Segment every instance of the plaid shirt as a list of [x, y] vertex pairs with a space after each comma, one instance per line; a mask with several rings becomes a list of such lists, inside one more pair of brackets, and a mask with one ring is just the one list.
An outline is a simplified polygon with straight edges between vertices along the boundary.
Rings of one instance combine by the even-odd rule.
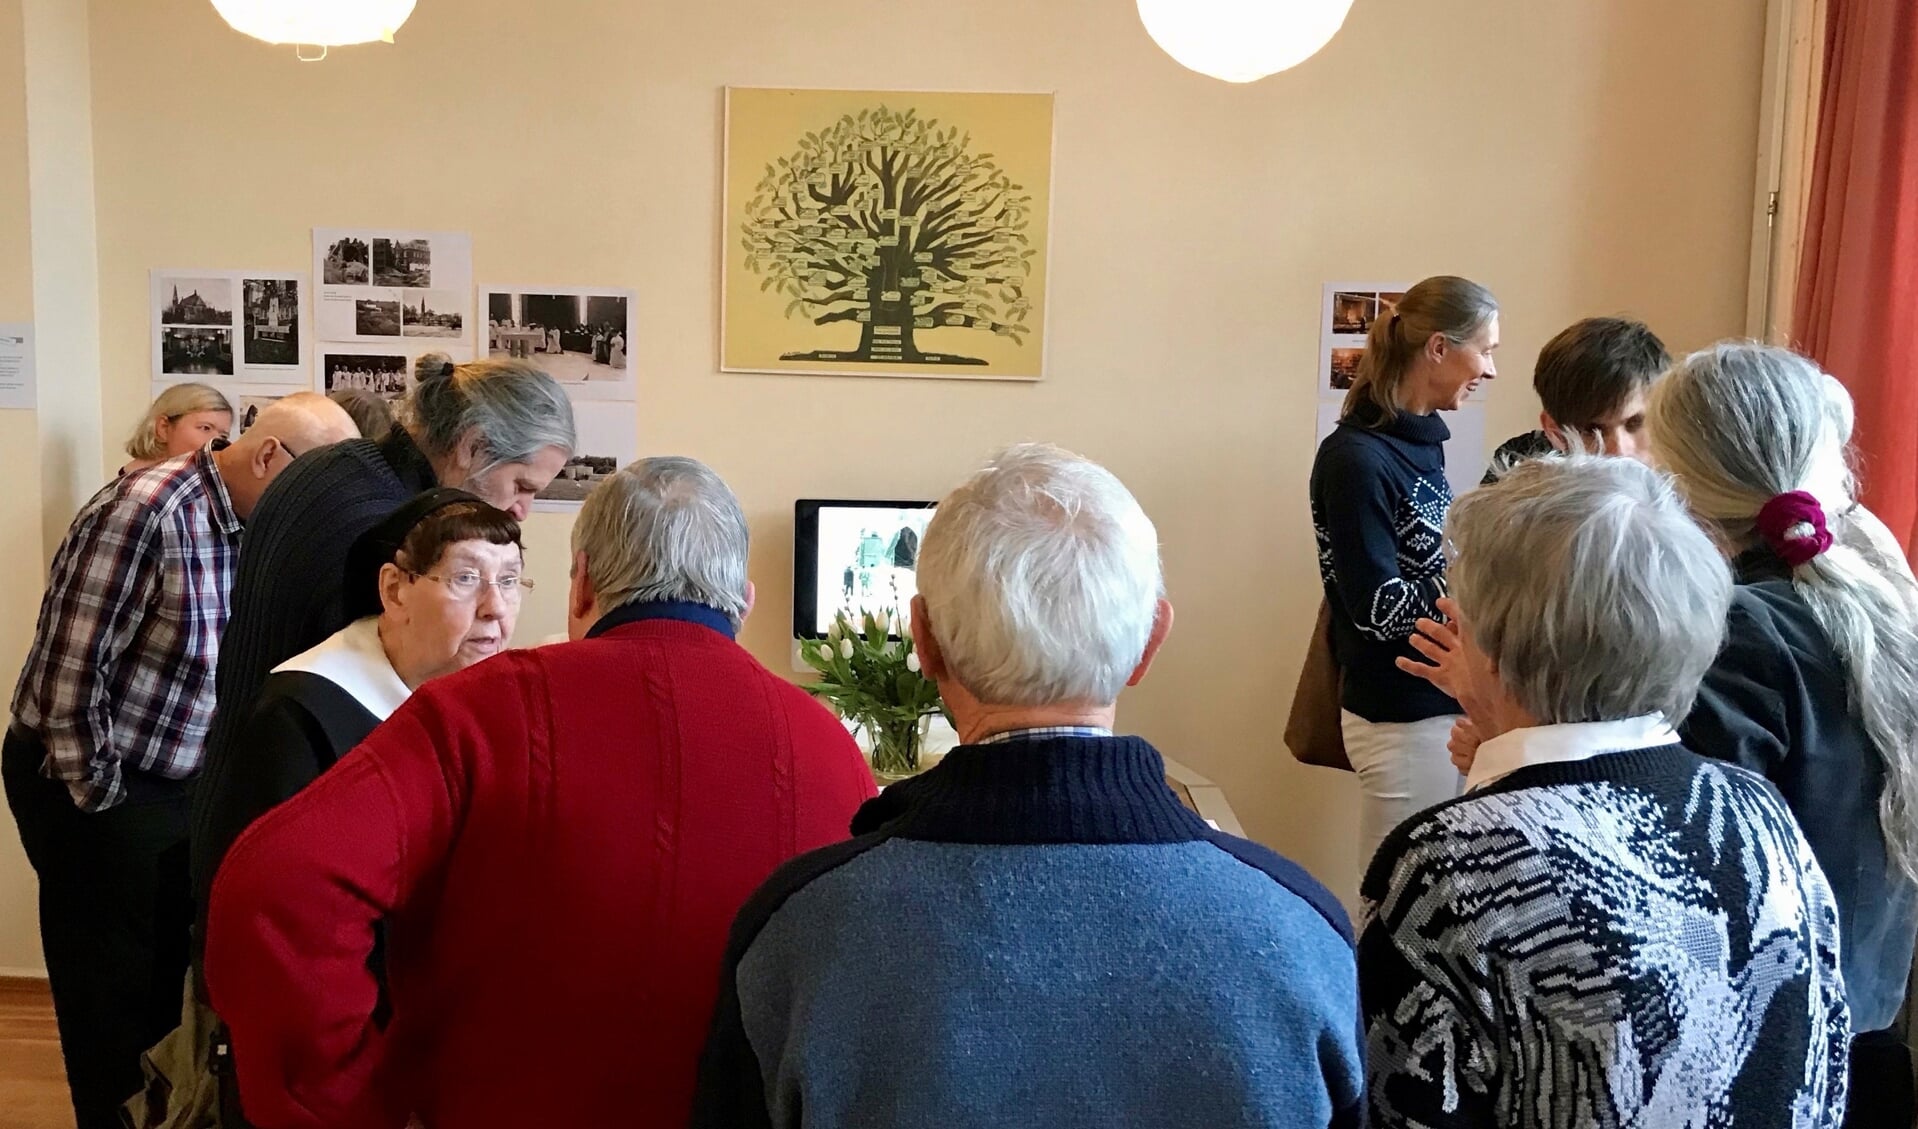
[[1081, 726], [1050, 726], [1011, 730], [985, 737], [970, 743], [975, 746], [1009, 743], [1015, 741], [1062, 737], [1108, 738], [1113, 736], [1112, 731], [1103, 727]]
[[55, 554], [33, 644], [11, 706], [15, 723], [35, 732], [48, 749], [41, 773], [66, 784], [76, 803], [84, 811], [101, 811], [125, 799], [127, 768], [177, 781], [197, 771], [212, 710], [217, 643], [226, 623], [242, 528], [209, 449], [118, 478], [84, 504]]

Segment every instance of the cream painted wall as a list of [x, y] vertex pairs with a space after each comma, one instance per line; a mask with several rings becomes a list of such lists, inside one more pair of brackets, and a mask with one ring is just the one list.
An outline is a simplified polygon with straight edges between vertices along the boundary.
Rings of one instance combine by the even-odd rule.
[[[641, 449], [701, 456], [733, 482], [752, 520], [761, 604], [745, 642], [775, 668], [786, 665], [792, 499], [803, 496], [937, 496], [997, 444], [1051, 439], [1106, 462], [1158, 520], [1179, 625], [1150, 681], [1125, 699], [1123, 722], [1221, 783], [1252, 834], [1297, 857], [1342, 893], [1357, 883], [1352, 781], [1292, 765], [1277, 738], [1318, 593], [1304, 485], [1311, 461], [1318, 291], [1324, 278], [1466, 273], [1492, 286], [1505, 302], [1505, 382], [1493, 392], [1494, 433], [1510, 433], [1537, 413], [1525, 380], [1538, 343], [1578, 315], [1626, 310], [1649, 318], [1675, 347], [1692, 347], [1741, 327], [1764, 12], [1753, 0], [1621, 0], [1600, 4], [1359, 0], [1342, 35], [1302, 68], [1246, 88], [1185, 73], [1150, 44], [1126, 0], [844, 1], [829, 10], [751, 0], [520, 3], [515, 0], [423, 0], [396, 46], [343, 49], [314, 66], [229, 32], [203, 0], [95, 0], [93, 65], [106, 434], [121, 434], [147, 400], [146, 269], [155, 265], [306, 267], [314, 224], [410, 225], [471, 231], [483, 280], [628, 285], [640, 294]], [[1050, 377], [1038, 386], [721, 375], [716, 371], [720, 91], [724, 84], [1057, 91]], [[562, 629], [566, 521], [534, 519], [530, 567], [546, 584], [525, 609], [521, 641]]]
[[[0, 322], [32, 320], [34, 311], [29, 200], [26, 87], [21, 0], [0, 0], [0, 249]], [[0, 448], [10, 488], [0, 494], [0, 553], [17, 565], [13, 583], [0, 593], [0, 673], [2, 679], [19, 670], [31, 638], [38, 593], [42, 551], [39, 459], [28, 454], [38, 447], [36, 412], [0, 411]], [[34, 911], [37, 887], [8, 817], [0, 817], [0, 975], [38, 970], [41, 966]], [[4, 689], [10, 703], [12, 683], [7, 681]]]

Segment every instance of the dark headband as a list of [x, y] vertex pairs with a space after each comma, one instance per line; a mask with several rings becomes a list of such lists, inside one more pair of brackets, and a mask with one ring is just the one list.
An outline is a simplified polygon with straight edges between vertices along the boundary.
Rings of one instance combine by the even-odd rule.
[[342, 602], [349, 621], [380, 613], [383, 607], [380, 595], [379, 577], [383, 566], [394, 561], [409, 534], [435, 512], [454, 504], [482, 502], [476, 496], [459, 489], [435, 487], [410, 499], [357, 539], [349, 549], [346, 563]]

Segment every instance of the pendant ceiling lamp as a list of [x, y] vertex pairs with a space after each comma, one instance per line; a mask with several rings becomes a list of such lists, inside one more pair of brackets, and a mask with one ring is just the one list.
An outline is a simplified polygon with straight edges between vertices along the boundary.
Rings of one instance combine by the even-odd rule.
[[1136, 0], [1140, 18], [1151, 38], [1178, 63], [1197, 72], [1229, 82], [1248, 83], [1300, 64], [1323, 48], [1341, 27], [1354, 0]]
[[270, 43], [320, 48], [319, 54], [311, 57], [302, 51], [300, 57], [312, 61], [323, 57], [329, 47], [380, 41], [391, 43], [394, 32], [410, 17], [417, 0], [211, 0], [217, 12], [238, 32]]

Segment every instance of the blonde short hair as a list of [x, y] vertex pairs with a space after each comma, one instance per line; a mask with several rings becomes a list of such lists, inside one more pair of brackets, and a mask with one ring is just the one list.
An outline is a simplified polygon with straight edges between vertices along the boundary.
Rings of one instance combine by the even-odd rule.
[[146, 412], [124, 447], [130, 457], [137, 460], [156, 460], [166, 457], [167, 448], [158, 431], [158, 421], [163, 418], [171, 422], [194, 412], [222, 412], [233, 418], [235, 414], [230, 402], [220, 391], [204, 383], [186, 382], [171, 386], [160, 394]]

